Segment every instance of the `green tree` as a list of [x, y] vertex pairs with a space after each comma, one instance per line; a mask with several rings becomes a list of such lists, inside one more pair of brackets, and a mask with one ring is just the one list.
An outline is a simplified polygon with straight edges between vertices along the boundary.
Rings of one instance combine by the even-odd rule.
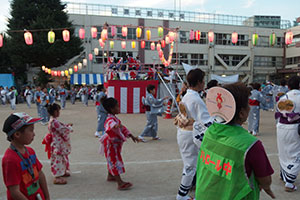
[[[11, 0], [11, 18], [9, 18], [8, 29], [7, 34], [9, 35], [9, 39], [7, 42], [8, 48], [8, 52], [11, 62], [11, 68], [15, 73], [17, 78], [23, 74], [31, 67], [40, 67], [44, 65], [49, 68], [57, 67], [65, 64], [68, 60], [77, 55], [83, 50], [82, 43], [80, 39], [74, 35], [74, 28], [72, 28], [72, 23], [68, 20], [68, 15], [64, 12], [65, 4], [62, 4], [60, 0]], [[48, 32], [52, 29], [58, 29], [61, 28], [67, 28], [70, 32], [70, 42], [64, 42], [62, 36], [62, 30], [53, 30], [55, 33], [55, 42], [52, 44], [48, 43]], [[24, 41], [24, 30], [31, 30], [33, 37], [33, 45], [27, 46]]]

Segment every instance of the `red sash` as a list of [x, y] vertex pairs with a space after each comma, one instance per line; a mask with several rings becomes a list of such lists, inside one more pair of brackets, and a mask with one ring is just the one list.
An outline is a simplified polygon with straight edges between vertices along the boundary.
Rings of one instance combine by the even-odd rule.
[[260, 102], [256, 100], [249, 99], [249, 105], [252, 106], [259, 106], [260, 104]]

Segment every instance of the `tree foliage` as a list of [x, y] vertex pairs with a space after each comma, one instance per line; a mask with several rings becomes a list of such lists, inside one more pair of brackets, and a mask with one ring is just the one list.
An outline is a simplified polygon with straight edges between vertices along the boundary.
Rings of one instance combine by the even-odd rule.
[[[17, 75], [25, 72], [31, 67], [40, 67], [44, 65], [49, 68], [57, 67], [65, 64], [68, 60], [77, 55], [83, 50], [82, 43], [80, 39], [74, 35], [74, 30], [71, 23], [68, 18], [68, 15], [64, 12], [65, 4], [62, 4], [60, 0], [11, 0], [11, 18], [9, 18], [8, 29], [7, 33], [9, 36], [7, 43], [7, 54], [9, 55], [11, 63], [11, 69]], [[64, 42], [62, 38], [62, 30], [53, 30], [55, 33], [55, 42], [52, 44], [48, 43], [48, 32], [52, 29], [57, 29], [60, 28], [67, 28], [70, 32], [70, 42]], [[24, 41], [24, 31], [19, 30], [31, 30], [33, 37], [33, 45], [27, 46]]]

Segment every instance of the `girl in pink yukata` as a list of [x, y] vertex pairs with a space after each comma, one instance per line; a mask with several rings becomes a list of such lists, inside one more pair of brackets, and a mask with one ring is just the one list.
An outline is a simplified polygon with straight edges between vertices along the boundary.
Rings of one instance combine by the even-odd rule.
[[119, 112], [119, 108], [118, 101], [113, 98], [105, 98], [102, 103], [103, 106], [108, 113], [104, 126], [105, 128], [105, 133], [100, 139], [101, 144], [100, 149], [100, 154], [105, 154], [106, 159], [107, 163], [108, 172], [107, 181], [113, 181], [117, 182], [118, 190], [124, 190], [128, 189], [132, 187], [132, 183], [128, 182], [124, 182], [121, 178], [120, 174], [125, 172], [124, 164], [121, 155], [122, 146], [126, 139], [130, 137], [134, 142], [139, 142], [138, 138], [132, 135], [130, 131], [126, 127], [122, 125], [120, 120], [116, 116]]
[[65, 124], [56, 120], [60, 115], [61, 108], [58, 104], [54, 103], [54, 104], [48, 106], [48, 111], [51, 117], [48, 126], [50, 137], [51, 145], [50, 143], [51, 161], [51, 171], [54, 177], [54, 184], [66, 184], [67, 180], [63, 177], [68, 177], [70, 176], [68, 155], [71, 153], [70, 136], [70, 132], [73, 132], [72, 127], [73, 124]]

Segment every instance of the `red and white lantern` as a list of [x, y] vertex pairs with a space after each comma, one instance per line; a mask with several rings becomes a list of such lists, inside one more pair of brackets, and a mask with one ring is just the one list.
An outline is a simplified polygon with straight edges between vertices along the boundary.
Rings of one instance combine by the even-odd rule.
[[152, 51], [155, 50], [155, 43], [153, 41], [150, 46]]
[[80, 28], [79, 31], [79, 38], [83, 40], [85, 37], [85, 29], [84, 28]]
[[169, 33], [170, 42], [173, 42], [175, 38], [175, 33], [171, 31]]
[[238, 33], [237, 32], [233, 32], [231, 38], [232, 36], [232, 43], [235, 44], [237, 43], [238, 39]]
[[101, 38], [104, 43], [105, 41], [108, 37], [108, 34], [107, 29], [103, 29], [101, 33]]
[[56, 71], [54, 71], [54, 76], [57, 76], [58, 74], [58, 72]]
[[61, 76], [61, 71], [57, 71], [57, 76], [61, 77], [59, 76]]
[[4, 35], [0, 34], [0, 47], [4, 46], [3, 45], [3, 36]]
[[83, 66], [87, 66], [87, 59], [85, 57], [83, 60]]
[[195, 34], [192, 28], [190, 31], [189, 39], [192, 40], [194, 40], [194, 36]]
[[157, 43], [157, 47], [156, 45], [157, 51], [159, 51], [161, 50], [161, 44]]
[[210, 31], [208, 33], [208, 39], [211, 44], [214, 40], [214, 32]]
[[159, 58], [162, 58], [163, 56], [163, 51], [161, 50], [157, 53], [159, 53]]
[[170, 44], [170, 40], [169, 36], [166, 36], [165, 39], [166, 44]]
[[125, 26], [123, 26], [122, 29], [122, 36], [125, 37], [126, 37], [128, 32], [128, 28]]
[[95, 55], [99, 55], [99, 49], [98, 48], [94, 48], [94, 53]]
[[121, 45], [122, 49], [125, 49], [126, 47], [126, 41], [121, 41]]
[[65, 30], [67, 29], [63, 30], [62, 34], [63, 38], [64, 41], [67, 42], [70, 40], [70, 34], [69, 30]]
[[89, 60], [92, 61], [93, 59], [93, 54], [91, 52], [89, 55]]
[[141, 41], [141, 48], [144, 49], [145, 47], [145, 41], [143, 41], [145, 40]]
[[24, 34], [25, 43], [28, 45], [32, 45], [33, 43], [33, 39], [32, 34], [28, 31], [27, 30]]
[[166, 44], [165, 40], [162, 40], [161, 43], [161, 47], [164, 48], [165, 48]]
[[293, 38], [293, 33], [290, 31], [288, 31], [285, 35], [285, 41], [286, 45], [292, 44]]
[[76, 65], [74, 65], [74, 72], [77, 72], [78, 70], [78, 66]]
[[95, 27], [91, 27], [91, 34], [92, 38], [97, 38], [97, 28]]
[[111, 26], [111, 35], [113, 38], [116, 34], [117, 30], [116, 26]]
[[198, 30], [195, 32], [195, 38], [198, 42], [200, 40], [201, 36], [201, 32], [202, 31]]
[[100, 48], [104, 48], [105, 44], [100, 37], [99, 41], [99, 45], [102, 47]]

